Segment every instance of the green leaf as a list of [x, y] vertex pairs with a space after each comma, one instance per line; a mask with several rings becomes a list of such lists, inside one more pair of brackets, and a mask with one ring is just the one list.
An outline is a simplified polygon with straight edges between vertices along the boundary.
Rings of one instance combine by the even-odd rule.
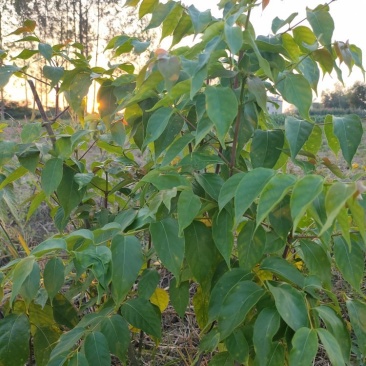
[[266, 238], [264, 228], [260, 227], [256, 230], [254, 221], [249, 221], [241, 230], [238, 236], [237, 241], [238, 255], [239, 263], [240, 267], [246, 270], [250, 271], [255, 265], [259, 263], [263, 255], [265, 247], [266, 242]]
[[211, 229], [205, 226], [202, 222], [194, 221], [190, 226], [186, 228], [184, 232], [185, 240], [185, 254], [186, 260], [191, 270], [193, 275], [200, 284], [205, 284], [210, 283], [220, 257], [218, 252], [214, 243]]
[[328, 144], [331, 149], [336, 156], [337, 156], [338, 153], [340, 149], [340, 144], [334, 132], [333, 116], [329, 115], [327, 115], [324, 120], [324, 130]]
[[17, 366], [26, 364], [29, 357], [30, 322], [25, 314], [11, 314], [0, 320], [0, 364], [5, 366]]
[[163, 22], [162, 27], [161, 41], [162, 40], [172, 34], [180, 20], [184, 9], [183, 8], [180, 4], [177, 4]]
[[321, 328], [317, 328], [316, 330], [321, 341], [329, 357], [330, 361], [333, 366], [343, 366], [345, 365], [345, 361], [342, 354], [341, 348], [338, 343], [336, 339], [334, 337], [330, 332], [326, 330]]
[[61, 332], [54, 327], [50, 326], [43, 326], [41, 327], [37, 326], [33, 337], [34, 353], [37, 366], [47, 366], [50, 356], [52, 350], [55, 346], [60, 336]]
[[55, 295], [52, 303], [53, 309], [53, 315], [55, 320], [58, 324], [63, 325], [71, 329], [71, 328], [75, 327], [79, 320], [76, 309], [74, 307], [64, 295], [60, 293]]
[[[220, 333], [221, 339], [227, 338], [245, 319], [249, 312], [264, 294], [264, 290], [253, 282], [249, 281], [241, 281], [232, 288], [228, 288], [221, 304], [217, 319], [218, 323], [218, 329]], [[210, 303], [213, 301], [213, 296], [211, 296]], [[235, 312], [233, 309], [233, 304], [235, 304]]]
[[143, 145], [144, 148], [150, 143], [156, 140], [161, 136], [168, 124], [169, 120], [171, 117], [173, 112], [171, 108], [160, 108], [153, 113], [149, 119], [146, 129], [146, 136]]
[[274, 297], [277, 311], [278, 311], [282, 318], [292, 329], [296, 331], [303, 327], [309, 327], [309, 320], [307, 308], [303, 293], [297, 290], [288, 284], [282, 283], [268, 282], [268, 286], [270, 291]]
[[195, 177], [200, 186], [203, 188], [206, 193], [216, 201], [218, 200], [219, 194], [219, 193], [224, 182], [222, 178], [218, 174], [212, 173], [205, 173], [201, 174], [195, 174]]
[[239, 283], [246, 282], [253, 277], [251, 274], [241, 268], [235, 268], [230, 271], [228, 271], [222, 275], [213, 288], [211, 293], [208, 311], [208, 318], [209, 324], [218, 319], [224, 301], [230, 293]]
[[351, 166], [353, 158], [361, 141], [363, 133], [363, 129], [361, 121], [359, 116], [355, 115], [347, 115], [343, 117], [333, 117], [334, 133], [339, 141], [343, 156], [347, 163]]
[[329, 229], [338, 215], [340, 211], [344, 206], [348, 199], [356, 192], [356, 188], [354, 183], [350, 184], [346, 184], [342, 182], [335, 182], [329, 189], [326, 195], [325, 200], [325, 207], [327, 215], [327, 219], [319, 235], [321, 236], [325, 231]]
[[59, 291], [64, 283], [65, 278], [64, 273], [65, 268], [61, 259], [56, 257], [49, 260], [46, 265], [44, 271], [44, 285], [47, 291], [49, 298], [52, 300]]
[[191, 190], [185, 190], [180, 193], [177, 206], [177, 210], [179, 230], [179, 236], [182, 236], [183, 230], [189, 226], [197, 215], [201, 208], [201, 201], [199, 197], [194, 194]]
[[152, 268], [148, 268], [143, 271], [138, 286], [138, 295], [143, 298], [148, 299], [151, 297], [158, 285], [160, 280], [160, 276], [156, 269]]
[[353, 330], [357, 338], [358, 346], [362, 354], [366, 355], [366, 304], [358, 300], [354, 300], [349, 299], [346, 302], [348, 312]]
[[48, 366], [57, 366], [62, 365], [68, 358], [69, 354], [78, 343], [84, 334], [86, 330], [80, 327], [80, 328], [77, 327], [67, 332], [62, 334], [55, 348], [52, 350]]
[[226, 205], [228, 203], [234, 198], [235, 194], [235, 192], [240, 182], [243, 178], [245, 175], [245, 173], [239, 173], [230, 177], [222, 186], [220, 190], [218, 201], [219, 207], [220, 212]]
[[18, 159], [20, 164], [29, 171], [33, 173], [35, 173], [37, 167], [40, 159], [40, 151], [37, 149], [29, 149], [21, 154], [17, 154]]
[[194, 28], [195, 34], [201, 33], [208, 25], [212, 20], [212, 18], [210, 10], [207, 10], [202, 12], [197, 9], [194, 5], [190, 5], [187, 10], [192, 22]]
[[287, 102], [296, 106], [299, 112], [300, 116], [306, 120], [310, 120], [309, 112], [312, 102], [312, 94], [311, 87], [309, 83], [305, 77], [299, 74], [287, 73], [279, 76], [280, 80], [277, 84], [277, 88], [283, 97]]
[[216, 128], [218, 137], [222, 146], [225, 147], [225, 137], [232, 123], [238, 112], [238, 102], [235, 94], [232, 89], [228, 87], [216, 86], [207, 86], [205, 90], [206, 102], [207, 113], [209, 117], [214, 124]]
[[303, 254], [303, 259], [308, 269], [310, 274], [318, 276], [322, 283], [325, 288], [330, 289], [331, 287], [331, 263], [329, 258], [327, 254], [321, 245], [314, 241], [304, 239], [300, 241], [300, 247]]
[[51, 84], [50, 87], [51, 89], [55, 87], [59, 82], [63, 76], [64, 74], [64, 67], [57, 67], [45, 65], [43, 68], [43, 73], [44, 77], [51, 80]]
[[63, 174], [62, 179], [60, 183], [57, 188], [57, 194], [60, 204], [64, 211], [64, 218], [69, 216], [73, 209], [76, 208], [81, 201], [84, 195], [85, 189], [79, 190], [78, 184], [75, 182], [74, 177], [77, 171], [67, 166], [63, 166]]
[[169, 57], [167, 56], [168, 57], [158, 59], [157, 63], [158, 67], [158, 69], [163, 76], [164, 77], [165, 85], [165, 89], [169, 92], [172, 88], [174, 84], [178, 81], [180, 73], [181, 67], [180, 60], [178, 57], [174, 56]]
[[324, 5], [319, 5], [316, 9], [312, 10], [307, 7], [307, 19], [311, 26], [320, 43], [325, 46], [330, 46], [332, 42], [332, 38], [334, 29], [334, 22], [329, 12], [329, 7], [325, 7]]
[[318, 314], [322, 320], [325, 324], [328, 331], [334, 336], [341, 348], [344, 360], [348, 363], [349, 361], [351, 349], [351, 341], [349, 332], [346, 326], [342, 320], [332, 308], [327, 306], [319, 306], [315, 308], [315, 309]]
[[105, 337], [108, 343], [109, 348], [110, 352], [118, 357], [121, 361], [125, 360], [127, 350], [130, 343], [130, 333], [127, 322], [119, 315], [115, 314], [110, 317], [106, 317], [102, 320], [101, 325], [100, 331]]
[[200, 341], [199, 346], [199, 350], [202, 352], [214, 352], [217, 347], [220, 341], [220, 335], [217, 329], [218, 328], [214, 328], [204, 335]]
[[192, 141], [193, 141], [194, 137], [191, 133], [187, 133], [172, 143], [167, 150], [162, 162], [161, 161], [161, 166], [165, 166], [169, 164], [175, 157], [179, 155], [184, 148]]
[[23, 167], [18, 167], [9, 174], [5, 179], [1, 181], [0, 187], [0, 191], [1, 190], [9, 184], [20, 179], [22, 177], [27, 173], [27, 169], [26, 169]]
[[76, 113], [83, 111], [83, 107], [82, 102], [84, 97], [88, 94], [92, 81], [91, 77], [89, 73], [85, 73], [79, 72], [75, 76], [69, 86], [65, 91], [64, 95], [70, 106]]
[[38, 45], [38, 49], [41, 55], [48, 61], [50, 61], [52, 57], [53, 53], [53, 50], [51, 46], [47, 44], [43, 43], [39, 43]]
[[179, 277], [180, 271], [183, 263], [184, 253], [184, 238], [179, 237], [178, 232], [178, 222], [170, 217], [159, 222], [150, 224], [150, 231], [154, 247], [163, 264], [173, 273], [175, 277]]
[[32, 270], [23, 283], [21, 288], [20, 290], [20, 294], [25, 301], [28, 306], [29, 306], [30, 302], [35, 299], [37, 294], [40, 287], [40, 270], [39, 266], [37, 262], [34, 262]]
[[286, 195], [272, 211], [269, 215], [269, 220], [276, 234], [283, 239], [287, 238], [293, 226], [290, 210], [290, 195]]
[[56, 158], [52, 158], [46, 162], [42, 171], [41, 176], [41, 182], [42, 188], [47, 196], [49, 196], [56, 190], [60, 183], [62, 179], [63, 173], [63, 160]]
[[10, 304], [12, 304], [14, 300], [19, 293], [23, 284], [32, 271], [35, 262], [35, 258], [32, 254], [31, 256], [24, 258], [16, 265], [12, 274], [12, 280], [13, 284], [11, 294], [10, 300]]
[[149, 25], [144, 29], [146, 30], [154, 28], [159, 27], [169, 14], [176, 5], [176, 3], [174, 2], [169, 2], [164, 4], [158, 2], [158, 4], [153, 8], [152, 15]]
[[2, 65], [0, 68], [0, 88], [3, 88], [9, 81], [11, 76], [16, 72], [21, 70], [21, 68], [14, 65]]
[[273, 168], [277, 162], [280, 156], [284, 143], [284, 134], [282, 130], [265, 130], [256, 129], [252, 141], [250, 155], [251, 161], [254, 168], [264, 167], [267, 168]]
[[212, 233], [213, 237], [216, 247], [226, 261], [228, 268], [230, 268], [230, 260], [234, 244], [234, 240], [233, 227], [234, 221], [232, 216], [227, 210], [223, 210], [217, 214], [213, 217], [212, 226]]
[[116, 122], [111, 124], [110, 129], [112, 137], [114, 142], [118, 144], [119, 146], [124, 147], [124, 146], [126, 135], [125, 129], [123, 123], [122, 123], [119, 121]]
[[285, 129], [286, 137], [289, 143], [290, 147], [291, 154], [291, 158], [294, 159], [310, 136], [314, 126], [312, 123], [289, 116], [285, 120]]
[[232, 366], [234, 365], [234, 361], [231, 356], [229, 352], [221, 352], [213, 356], [208, 365], [209, 366]]
[[267, 95], [265, 85], [263, 81], [258, 77], [254, 76], [250, 76], [247, 80], [247, 83], [248, 91], [254, 95], [255, 99], [256, 102], [265, 113], [267, 112]]
[[185, 314], [185, 312], [189, 303], [189, 299], [190, 295], [189, 292], [189, 281], [187, 281], [181, 282], [178, 286], [176, 278], [173, 278], [170, 282], [169, 290], [170, 298], [171, 303], [174, 308], [180, 317], [183, 318]]
[[334, 242], [334, 255], [337, 267], [342, 273], [347, 282], [351, 284], [351, 285], [355, 290], [359, 291], [361, 283], [364, 273], [365, 264], [364, 263], [364, 255], [362, 250], [358, 243], [352, 240], [351, 247], [349, 247], [345, 239], [341, 236], [337, 236], [333, 238]]
[[229, 25], [228, 23], [225, 23], [224, 30], [225, 40], [230, 50], [233, 55], [237, 55], [243, 44], [243, 32], [241, 28], [236, 26]]
[[291, 214], [293, 221], [293, 231], [295, 232], [299, 222], [303, 217], [307, 209], [312, 203], [317, 196], [322, 192], [323, 186], [323, 178], [318, 175], [306, 175], [297, 181], [294, 186], [292, 192], [290, 204], [291, 210]]
[[97, 331], [93, 331], [87, 335], [84, 342], [84, 346], [85, 356], [90, 364], [97, 366], [110, 366], [111, 362], [111, 359], [107, 340], [103, 333]]
[[70, 359], [69, 363], [66, 365], [71, 366], [89, 366], [89, 364], [85, 354], [80, 351], [75, 353], [74, 354]]
[[257, 228], [268, 215], [284, 197], [294, 184], [296, 180], [296, 176], [282, 174], [278, 174], [271, 178], [268, 182], [261, 193], [258, 205], [256, 223], [257, 221]]
[[42, 124], [38, 122], [34, 122], [36, 123], [31, 123], [27, 124], [22, 127], [21, 136], [22, 142], [26, 144], [27, 143], [31, 143], [38, 140], [42, 134]]
[[286, 260], [280, 257], [276, 257], [272, 256], [274, 257], [269, 257], [265, 258], [261, 264], [260, 269], [262, 270], [269, 271], [273, 273], [277, 276], [287, 281], [296, 285], [301, 288], [304, 287], [305, 278], [299, 270], [295, 266], [291, 264]]
[[258, 196], [261, 192], [269, 180], [274, 176], [275, 172], [276, 171], [264, 168], [257, 168], [245, 174], [238, 185], [236, 190], [234, 199], [235, 207], [235, 222], [238, 223], [243, 215]]
[[112, 251], [112, 295], [115, 302], [118, 306], [123, 301], [134, 283], [143, 264], [143, 259], [141, 249], [141, 245], [139, 241], [136, 237], [128, 236], [116, 235], [112, 240], [111, 253]]
[[189, 15], [184, 12], [183, 13], [178, 22], [177, 25], [174, 30], [173, 35], [173, 40], [171, 46], [172, 47], [177, 44], [186, 36], [193, 33], [193, 28], [191, 19]]
[[276, 309], [270, 308], [264, 308], [259, 314], [255, 322], [253, 332], [253, 342], [256, 355], [255, 359], [259, 365], [270, 365], [271, 357], [273, 352], [274, 344], [272, 341], [273, 338], [278, 331], [280, 324], [281, 319], [279, 314]]
[[249, 347], [246, 339], [241, 329], [236, 329], [225, 341], [225, 345], [231, 356], [234, 360], [240, 363], [246, 364], [248, 362], [249, 356]]
[[301, 57], [301, 61], [298, 66], [298, 69], [303, 75], [307, 80], [311, 86], [311, 87], [317, 94], [317, 88], [320, 77], [320, 74], [319, 69], [317, 64], [312, 58], [305, 56]]
[[39, 257], [43, 256], [43, 255], [51, 252], [56, 251], [66, 250], [66, 241], [63, 239], [59, 238], [55, 238], [55, 239], [51, 238], [39, 244], [31, 251], [31, 255], [33, 255], [37, 257]]
[[285, 20], [283, 20], [277, 17], [276, 17], [273, 19], [271, 29], [274, 34], [276, 34], [279, 29], [286, 25], [291, 23], [298, 14], [299, 13], [293, 13]]
[[141, 298], [135, 298], [128, 301], [122, 305], [121, 310], [122, 316], [133, 326], [143, 331], [159, 340], [161, 337], [161, 316], [158, 308], [151, 304], [148, 300]]
[[315, 330], [304, 327], [297, 330], [292, 340], [292, 348], [290, 352], [290, 357], [289, 362], [290, 366], [309, 366], [313, 365], [313, 361], [316, 355], [318, 348], [318, 343], [317, 334]]
[[140, 19], [145, 15], [153, 12], [154, 9], [158, 3], [158, 0], [143, 0], [140, 5], [139, 10], [139, 17]]

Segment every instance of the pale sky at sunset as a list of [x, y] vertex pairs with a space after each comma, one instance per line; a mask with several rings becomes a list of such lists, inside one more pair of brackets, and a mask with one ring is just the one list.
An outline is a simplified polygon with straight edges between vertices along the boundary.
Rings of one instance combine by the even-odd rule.
[[[330, 11], [335, 23], [335, 29], [333, 39], [344, 42], [348, 40], [350, 44], [354, 44], [361, 48], [363, 52], [363, 62], [366, 66], [366, 20], [365, 16], [366, 12], [366, 0], [337, 0], [330, 4]], [[318, 5], [327, 3], [330, 1], [312, 0], [271, 0], [266, 9], [262, 12], [261, 6], [252, 11], [251, 20], [258, 36], [259, 34], [266, 35], [271, 34], [271, 28], [272, 20], [277, 16], [281, 19], [285, 19], [291, 14], [295, 12], [300, 13], [293, 23], [305, 18], [306, 14], [306, 7], [313, 9]], [[219, 0], [182, 0], [187, 5], [193, 4], [201, 11], [211, 9], [213, 15], [219, 16], [220, 14], [216, 5]], [[351, 76], [348, 76], [348, 68], [343, 68], [343, 79], [347, 87], [350, 86], [356, 81], [363, 81], [363, 76], [360, 70], [354, 66]], [[327, 76], [319, 83], [319, 97], [323, 89], [333, 89], [333, 85], [337, 82], [336, 74], [333, 78]]]

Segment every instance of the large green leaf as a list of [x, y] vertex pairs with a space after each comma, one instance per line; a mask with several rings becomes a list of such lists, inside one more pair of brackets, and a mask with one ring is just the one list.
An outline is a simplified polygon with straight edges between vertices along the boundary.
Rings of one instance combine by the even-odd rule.
[[177, 210], [179, 229], [179, 235], [182, 235], [184, 229], [190, 225], [198, 213], [201, 207], [201, 201], [199, 197], [194, 194], [191, 190], [185, 190], [180, 193], [178, 201]]
[[[220, 307], [217, 320], [218, 322], [218, 329], [220, 333], [221, 339], [227, 338], [236, 328], [242, 324], [249, 312], [264, 294], [264, 290], [253, 282], [251, 281], [240, 281], [233, 287], [227, 289]], [[210, 302], [214, 300], [212, 295]]]
[[269, 214], [269, 220], [272, 227], [274, 231], [277, 235], [283, 239], [287, 238], [293, 226], [293, 222], [291, 217], [290, 208], [290, 195], [288, 194], [284, 196], [284, 197]]
[[214, 243], [211, 229], [205, 226], [202, 222], [194, 221], [190, 226], [186, 228], [184, 232], [185, 240], [185, 250], [186, 260], [194, 276], [200, 284], [210, 282], [211, 279], [216, 268], [217, 263], [220, 258], [219, 254]]
[[35, 299], [37, 294], [40, 287], [40, 270], [39, 266], [37, 262], [34, 262], [32, 270], [23, 283], [21, 288], [20, 289], [20, 294], [25, 301], [27, 305], [29, 305], [31, 301]]
[[51, 84], [50, 86], [51, 90], [54, 86], [58, 85], [57, 84], [61, 79], [64, 73], [64, 67], [58, 67], [46, 65], [43, 68], [43, 73], [44, 77], [51, 80]]
[[238, 255], [239, 263], [240, 267], [246, 270], [250, 271], [261, 259], [263, 255], [265, 247], [266, 241], [266, 237], [264, 229], [261, 226], [256, 229], [254, 221], [249, 221], [241, 230], [238, 236], [237, 241]]
[[305, 282], [305, 278], [300, 271], [286, 260], [280, 257], [274, 256], [265, 258], [261, 264], [260, 269], [271, 272], [277, 276], [287, 281], [296, 285], [301, 288], [303, 287]]
[[212, 197], [215, 201], [217, 201], [219, 196], [219, 193], [224, 182], [222, 178], [218, 174], [210, 173], [204, 173], [202, 174], [195, 174], [195, 177], [200, 186], [204, 189], [207, 194]]
[[280, 92], [282, 96], [287, 102], [292, 104], [296, 106], [299, 112], [300, 116], [306, 120], [310, 120], [309, 112], [312, 102], [312, 94], [311, 87], [309, 83], [305, 77], [299, 74], [287, 73], [279, 76], [280, 80], [277, 84], [277, 88]]
[[153, 142], [159, 138], [162, 134], [166, 128], [171, 117], [173, 112], [171, 108], [160, 108], [153, 113], [149, 119], [146, 129], [146, 136], [142, 147], [146, 147], [149, 143]]
[[207, 10], [202, 12], [197, 9], [194, 5], [190, 5], [187, 10], [189, 15], [190, 15], [195, 32], [195, 34], [197, 34], [203, 31], [211, 21], [213, 19], [212, 18], [210, 10]]
[[319, 69], [317, 64], [314, 60], [307, 56], [302, 56], [301, 61], [298, 66], [298, 69], [308, 81], [314, 91], [317, 93], [317, 88], [320, 77], [320, 74]]
[[256, 103], [258, 104], [263, 111], [267, 112], [267, 95], [266, 91], [265, 84], [259, 77], [254, 76], [247, 78], [247, 84], [248, 90], [255, 98]]
[[122, 316], [133, 326], [137, 328], [142, 330], [157, 339], [161, 339], [161, 315], [158, 308], [150, 303], [148, 300], [140, 298], [135, 298], [128, 301], [122, 305], [121, 310]]
[[118, 235], [113, 238], [111, 247], [112, 257], [112, 295], [116, 304], [119, 304], [123, 301], [130, 290], [136, 279], [143, 263], [143, 259], [140, 241], [135, 237]]
[[282, 149], [284, 145], [284, 134], [282, 130], [263, 130], [257, 129], [254, 133], [253, 139], [252, 141], [250, 155], [252, 164], [254, 168], [264, 167], [265, 168], [273, 168], [277, 162], [280, 156]]
[[318, 175], [306, 175], [300, 179], [296, 182], [293, 188], [290, 204], [291, 210], [291, 214], [293, 221], [293, 231], [295, 231], [299, 222], [304, 215], [307, 209], [311, 204], [315, 198], [319, 195], [323, 188], [323, 178]]
[[148, 26], [144, 29], [146, 30], [154, 28], [159, 27], [175, 6], [175, 2], [169, 2], [164, 4], [158, 2], [156, 6], [155, 5], [152, 12], [152, 16]]
[[316, 355], [318, 348], [318, 343], [317, 334], [315, 330], [304, 327], [297, 330], [292, 340], [292, 349], [291, 349], [289, 362], [290, 366], [309, 366], [313, 365], [313, 361]]
[[2, 88], [7, 84], [10, 79], [11, 76], [16, 72], [21, 70], [21, 68], [14, 65], [2, 65], [0, 68], [0, 88]]
[[84, 72], [79, 72], [75, 74], [73, 79], [67, 88], [64, 94], [67, 101], [72, 109], [76, 112], [82, 112], [83, 108], [82, 102], [84, 97], [88, 94], [89, 88], [92, 83], [91, 74]]
[[294, 184], [296, 180], [295, 176], [284, 174], [277, 174], [271, 178], [262, 191], [260, 195], [259, 200], [257, 212], [257, 219], [256, 217], [257, 226], [259, 226], [262, 222], [284, 197]]
[[354, 300], [348, 299], [346, 303], [353, 330], [357, 338], [358, 346], [362, 354], [366, 355], [366, 304], [358, 300]]
[[364, 255], [363, 251], [358, 243], [352, 240], [351, 247], [349, 247], [345, 239], [340, 236], [338, 236], [334, 238], [334, 255], [337, 266], [342, 273], [347, 282], [349, 282], [354, 289], [359, 291], [364, 272], [365, 265], [364, 260]]
[[108, 343], [109, 348], [110, 352], [118, 357], [122, 362], [125, 358], [128, 347], [130, 343], [130, 334], [127, 322], [119, 315], [115, 314], [110, 317], [106, 317], [102, 320], [101, 325], [100, 331], [105, 337]]
[[96, 331], [92, 331], [94, 332], [89, 333], [85, 339], [84, 343], [84, 347], [85, 355], [89, 363], [96, 366], [110, 366], [111, 362], [111, 359], [107, 340], [103, 333]]
[[290, 146], [291, 158], [294, 159], [310, 136], [314, 126], [313, 124], [307, 121], [301, 120], [291, 116], [287, 116], [285, 120], [285, 129], [286, 137], [288, 141]]
[[233, 366], [234, 364], [234, 360], [230, 354], [229, 352], [225, 351], [226, 352], [221, 352], [213, 356], [208, 365], [209, 366]]
[[238, 103], [237, 98], [235, 94], [232, 89], [228, 87], [216, 86], [207, 86], [205, 90], [207, 114], [214, 124], [216, 128], [218, 137], [222, 145], [225, 146], [225, 137], [234, 119], [238, 112]]
[[148, 299], [152, 296], [158, 285], [160, 280], [160, 275], [156, 269], [154, 268], [148, 268], [143, 271], [138, 286], [138, 295], [143, 298]]
[[44, 271], [44, 285], [47, 291], [49, 297], [51, 301], [61, 288], [64, 283], [65, 275], [64, 273], [65, 269], [63, 263], [61, 259], [56, 257], [49, 260], [46, 265]]
[[162, 162], [161, 161], [161, 166], [164, 166], [169, 164], [173, 159], [179, 155], [182, 151], [194, 138], [194, 137], [191, 133], [187, 133], [173, 142], [166, 151], [165, 155]]
[[163, 264], [177, 277], [179, 277], [180, 271], [183, 263], [184, 253], [184, 247], [185, 239], [178, 236], [178, 222], [170, 217], [159, 222], [150, 224], [150, 231], [153, 243], [157, 253]]
[[25, 314], [11, 314], [0, 320], [0, 366], [17, 366], [26, 364], [29, 357], [30, 324], [28, 318]]
[[75, 353], [74, 354], [70, 359], [68, 364], [66, 365], [71, 366], [89, 366], [89, 364], [85, 354], [80, 351]]
[[47, 366], [50, 356], [52, 350], [55, 346], [60, 336], [60, 331], [56, 327], [50, 326], [45, 326], [41, 327], [37, 326], [33, 337], [34, 351], [35, 359], [38, 366]]
[[314, 241], [304, 239], [300, 241], [300, 247], [303, 254], [303, 259], [308, 269], [310, 274], [318, 276], [322, 283], [324, 287], [330, 289], [331, 287], [331, 263], [329, 258], [327, 254], [321, 245]]
[[261, 366], [269, 365], [271, 358], [272, 350], [274, 345], [272, 341], [273, 338], [279, 329], [281, 319], [279, 314], [276, 309], [270, 308], [264, 308], [259, 314], [255, 322], [253, 332], [253, 341], [254, 347], [256, 354], [256, 362]]
[[173, 278], [170, 282], [169, 292], [170, 296], [170, 299], [171, 303], [178, 314], [179, 316], [183, 318], [185, 314], [185, 312], [189, 302], [189, 281], [181, 282], [178, 286], [176, 278]]
[[292, 329], [296, 331], [303, 327], [309, 327], [309, 321], [308, 312], [305, 300], [303, 293], [297, 290], [288, 284], [284, 283], [280, 283], [268, 282], [268, 286], [270, 291], [274, 297], [276, 305], [277, 310], [283, 319]]
[[218, 202], [220, 211], [225, 207], [227, 203], [228, 203], [234, 198], [235, 194], [235, 192], [239, 184], [243, 177], [244, 177], [245, 173], [239, 173], [230, 177], [222, 186], [219, 193]]
[[321, 341], [327, 353], [330, 360], [332, 366], [343, 366], [345, 365], [345, 361], [343, 358], [343, 356], [341, 348], [334, 336], [328, 331], [324, 329], [320, 328], [316, 329], [316, 330]]
[[35, 257], [34, 256], [30, 256], [25, 258], [24, 258], [16, 265], [12, 274], [12, 280], [13, 284], [11, 294], [10, 300], [10, 304], [12, 304], [14, 300], [19, 293], [23, 284], [26, 280], [30, 274], [32, 272], [35, 261]]
[[67, 245], [65, 240], [61, 238], [52, 238], [44, 241], [39, 244], [31, 251], [31, 254], [37, 257], [41, 257], [45, 254], [55, 251], [59, 251], [66, 250]]
[[225, 40], [230, 50], [233, 55], [237, 55], [243, 44], [243, 32], [241, 28], [240, 27], [231, 25], [232, 24], [225, 23], [224, 30]]
[[354, 183], [348, 184], [341, 182], [336, 182], [331, 186], [327, 192], [325, 199], [325, 206], [327, 217], [327, 219], [319, 235], [322, 235], [325, 231], [329, 229], [338, 215], [340, 211], [344, 206], [347, 201], [356, 191], [356, 187]]
[[63, 161], [58, 158], [54, 158], [47, 161], [42, 170], [41, 179], [42, 188], [47, 196], [51, 195], [57, 188], [60, 183], [62, 178], [63, 172], [62, 165], [63, 167]]
[[334, 29], [334, 23], [333, 19], [329, 13], [329, 7], [325, 7], [324, 5], [320, 5], [313, 10], [307, 8], [307, 19], [311, 26], [320, 43], [325, 46], [330, 46], [332, 42], [332, 37]]
[[334, 117], [330, 115], [327, 115], [324, 120], [324, 130], [328, 145], [336, 156], [337, 156], [338, 153], [340, 149], [340, 144], [338, 140], [338, 139], [334, 133], [334, 128], [333, 119]]
[[154, 9], [158, 3], [158, 0], [143, 0], [140, 5], [139, 10], [139, 17], [140, 19], [147, 14], [152, 13]]
[[233, 359], [240, 363], [244, 364], [248, 362], [249, 354], [249, 347], [246, 339], [242, 330], [243, 329], [236, 329], [225, 341], [225, 345], [230, 354]]
[[234, 247], [234, 238], [233, 227], [234, 221], [232, 216], [227, 210], [223, 210], [217, 214], [213, 217], [212, 226], [212, 233], [213, 237], [216, 247], [226, 261], [228, 267], [230, 268], [230, 261], [233, 245]]
[[238, 284], [244, 281], [246, 281], [252, 278], [252, 275], [246, 271], [240, 268], [235, 268], [229, 271], [222, 275], [213, 288], [211, 293], [208, 311], [208, 319], [210, 323], [218, 319], [224, 301], [230, 293], [231, 290], [235, 289]]
[[333, 117], [334, 134], [339, 141], [343, 156], [347, 162], [351, 167], [352, 160], [354, 156], [361, 141], [363, 133], [363, 129], [360, 117], [352, 114], [353, 115], [346, 115], [342, 117]]
[[276, 171], [264, 168], [258, 168], [251, 171], [244, 175], [237, 187], [235, 194], [234, 200], [235, 206], [235, 222], [238, 223], [242, 216], [258, 196], [261, 192], [269, 180], [274, 176], [275, 172]]
[[63, 294], [59, 293], [54, 297], [52, 305], [53, 315], [55, 320], [58, 324], [63, 325], [71, 329], [75, 327], [79, 320], [78, 315], [76, 310], [69, 300], [63, 295]]
[[351, 341], [349, 332], [345, 324], [342, 319], [331, 307], [322, 305], [315, 308], [316, 311], [322, 320], [325, 324], [328, 331], [334, 336], [341, 348], [344, 360], [349, 361], [351, 349]]

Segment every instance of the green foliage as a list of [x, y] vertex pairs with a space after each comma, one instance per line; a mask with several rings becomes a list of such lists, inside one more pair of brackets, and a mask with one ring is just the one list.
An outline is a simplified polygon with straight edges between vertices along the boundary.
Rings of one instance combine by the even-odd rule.
[[[320, 73], [339, 72], [339, 63], [362, 68], [360, 50], [354, 45], [333, 43], [334, 24], [327, 4], [307, 10], [307, 23], [295, 21], [297, 13], [285, 19], [275, 18], [272, 26], [273, 36], [256, 36], [249, 14], [260, 3], [264, 10], [270, 1], [247, 1], [223, 0], [218, 5], [224, 11], [222, 19], [174, 1], [132, 0], [125, 5], [138, 7], [140, 17], [152, 14], [146, 29], [162, 27], [162, 38], [173, 36], [170, 50], [157, 49], [137, 74], [130, 64], [109, 65], [108, 69], [92, 67], [77, 45], [64, 45], [76, 53], [39, 43], [34, 22], [28, 21], [12, 34], [28, 36], [37, 47], [23, 50], [13, 61], [21, 63], [36, 53], [43, 63], [43, 75], [66, 98], [81, 123], [60, 123], [59, 119], [24, 124], [20, 141], [11, 141], [0, 135], [0, 196], [8, 213], [16, 216], [14, 192], [26, 177], [33, 184], [27, 216], [28, 220], [41, 203], [48, 205], [57, 232], [30, 250], [23, 239], [24, 257], [13, 250], [14, 259], [0, 268], [0, 292], [4, 318], [0, 320], [0, 366], [25, 364], [31, 347], [38, 365], [110, 365], [113, 355], [126, 365], [142, 361], [131, 340], [138, 331], [142, 343], [146, 332], [158, 346], [164, 336], [161, 322], [168, 300], [179, 316], [183, 318], [191, 301], [202, 338], [196, 356], [211, 354], [210, 365], [312, 365], [321, 343], [333, 365], [351, 364], [356, 360], [365, 363], [365, 297], [362, 291], [365, 249], [365, 206], [360, 199], [365, 190], [360, 173], [340, 171], [335, 162], [317, 155], [323, 140], [350, 168], [364, 133], [359, 115], [327, 115], [320, 126], [310, 112], [312, 92], [316, 90]], [[299, 109], [299, 116], [273, 117], [267, 113], [267, 93], [276, 93]], [[106, 47], [116, 56], [133, 51], [139, 54], [149, 45], [125, 34], [113, 38]], [[85, 98], [94, 82], [99, 83], [99, 116], [84, 116]], [[0, 86], [4, 86], [11, 77], [21, 76], [24, 70], [5, 59], [0, 69]], [[335, 287], [332, 275], [336, 272], [348, 285], [347, 293], [334, 295]], [[198, 36], [191, 47], [179, 46], [180, 41], [192, 33]], [[170, 279], [169, 294], [160, 287], [162, 275]], [[295, 164], [300, 169], [297, 175], [290, 173]]]

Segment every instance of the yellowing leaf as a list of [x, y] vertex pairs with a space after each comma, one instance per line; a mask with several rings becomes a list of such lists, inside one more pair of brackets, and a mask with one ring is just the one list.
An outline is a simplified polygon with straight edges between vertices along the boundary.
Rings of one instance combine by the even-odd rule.
[[18, 237], [19, 242], [27, 255], [31, 254], [30, 253], [30, 250], [23, 236], [22, 236], [19, 232]]
[[163, 312], [167, 307], [169, 303], [169, 296], [167, 292], [164, 289], [158, 288], [157, 287], [153, 294], [150, 298], [150, 302], [155, 305], [160, 309], [160, 312]]

